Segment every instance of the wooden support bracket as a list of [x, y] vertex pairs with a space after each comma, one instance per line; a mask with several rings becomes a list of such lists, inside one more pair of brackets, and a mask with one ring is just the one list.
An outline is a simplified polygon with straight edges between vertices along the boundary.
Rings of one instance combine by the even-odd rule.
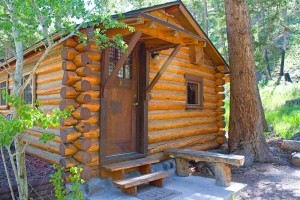
[[176, 44], [176, 47], [172, 52], [164, 64], [161, 68], [160, 70], [156, 75], [152, 81], [149, 85], [149, 87], [147, 89], [147, 93], [150, 93], [153, 88], [160, 78], [171, 62], [174, 58], [178, 52], [180, 50], [181, 46], [179, 43], [177, 46]]

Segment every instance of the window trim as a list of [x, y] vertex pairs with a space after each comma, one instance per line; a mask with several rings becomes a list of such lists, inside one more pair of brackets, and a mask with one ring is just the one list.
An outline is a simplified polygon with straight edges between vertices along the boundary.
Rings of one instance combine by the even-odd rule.
[[[185, 79], [186, 93], [185, 91], [186, 97], [186, 109], [203, 109], [204, 96], [203, 91], [203, 77], [189, 74], [186, 74], [184, 75]], [[188, 93], [187, 86], [188, 82], [193, 83], [199, 84], [199, 95], [198, 100], [199, 98], [199, 103], [197, 104], [188, 104]]]
[[[36, 81], [37, 77], [36, 73], [34, 73], [31, 81], [32, 83], [32, 92], [31, 90], [32, 94], [32, 105], [35, 105], [36, 97]], [[23, 82], [23, 77], [29, 75], [30, 77], [30, 73], [25, 73], [27, 74], [23, 74], [22, 76], [22, 80]], [[24, 93], [23, 91], [22, 97], [25, 101], [24, 97]]]
[[[6, 82], [6, 91], [8, 94], [9, 90], [9, 75], [7, 75], [6, 80], [0, 82], [1, 83]], [[6, 100], [6, 105], [0, 105], [0, 110], [5, 110], [9, 109], [9, 107], [7, 102]], [[1, 92], [0, 90], [0, 94], [1, 96]]]

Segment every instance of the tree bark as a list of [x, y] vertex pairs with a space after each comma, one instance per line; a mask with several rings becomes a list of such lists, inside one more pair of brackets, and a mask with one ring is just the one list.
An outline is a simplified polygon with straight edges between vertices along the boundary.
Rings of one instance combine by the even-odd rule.
[[245, 155], [246, 160], [245, 165], [251, 165], [255, 161], [265, 162], [270, 160], [271, 155], [270, 150], [265, 140], [263, 122], [263, 112], [260, 108], [258, 93], [258, 89], [256, 83], [256, 78], [254, 56], [254, 52], [252, 43], [252, 39], [250, 31], [250, 20], [247, 2], [247, 0], [225, 0], [226, 19], [229, 48], [229, 56], [231, 76], [230, 101], [229, 142], [229, 148], [230, 152]]

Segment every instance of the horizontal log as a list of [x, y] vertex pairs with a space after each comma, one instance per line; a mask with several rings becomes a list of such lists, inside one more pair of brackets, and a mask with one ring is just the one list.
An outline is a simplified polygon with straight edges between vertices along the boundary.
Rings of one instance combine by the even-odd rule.
[[168, 129], [179, 128], [193, 126], [198, 125], [209, 124], [213, 124], [217, 122], [215, 118], [197, 118], [187, 119], [182, 118], [182, 119], [164, 120], [154, 121], [150, 121], [148, 126], [148, 130], [151, 131], [163, 130]]
[[91, 71], [92, 72], [100, 72], [101, 70], [100, 63], [98, 62], [93, 62], [91, 63], [86, 65]]
[[74, 87], [76, 91], [81, 92], [87, 91], [91, 89], [91, 85], [89, 81], [85, 80], [81, 80], [83, 81], [77, 81], [74, 85], [73, 83], [73, 87]]
[[100, 73], [96, 74], [97, 73], [94, 73], [92, 74], [87, 77], [83, 77], [82, 80], [85, 80], [91, 83], [91, 85], [95, 85], [96, 86], [100, 85], [100, 81], [101, 81], [100, 77]]
[[204, 102], [203, 104], [203, 108], [206, 110], [214, 110], [218, 108], [218, 106], [214, 103]]
[[86, 53], [89, 58], [93, 61], [96, 62], [100, 62], [101, 60], [101, 54], [102, 56], [101, 51], [87, 51]]
[[75, 159], [71, 157], [66, 157], [68, 158], [64, 158], [60, 159], [59, 164], [66, 169], [71, 169], [69, 168], [73, 167], [77, 166], [80, 162]]
[[225, 84], [225, 80], [221, 79], [217, 79], [216, 81], [216, 85], [219, 86], [224, 85]]
[[218, 100], [224, 100], [225, 98], [225, 94], [220, 94], [220, 93], [216, 95]]
[[69, 126], [76, 125], [78, 122], [78, 120], [73, 118], [71, 115], [70, 117], [69, 117], [65, 119], [61, 119], [60, 121], [60, 125], [63, 126]]
[[100, 99], [92, 99], [94, 100], [90, 100], [92, 101], [86, 104], [82, 104], [82, 107], [86, 107], [87, 108], [92, 112], [96, 112], [100, 111]]
[[71, 156], [75, 154], [78, 150], [73, 144], [69, 143], [65, 144], [61, 143], [59, 148], [60, 152], [60, 155], [63, 156]]
[[59, 60], [56, 60], [48, 64], [43, 66], [41, 65], [37, 68], [36, 73], [38, 76], [38, 77], [42, 75], [48, 74], [54, 72], [56, 72], [62, 70], [62, 64], [61, 59], [57, 59]]
[[100, 148], [99, 139], [98, 138], [96, 139], [91, 139], [92, 144], [91, 147], [86, 151], [91, 152], [98, 152]]
[[78, 45], [77, 40], [76, 42], [73, 38], [69, 38], [67, 39], [62, 42], [63, 47], [64, 46], [67, 47], [74, 48]]
[[75, 71], [77, 68], [77, 66], [71, 61], [62, 61], [62, 69], [65, 71]]
[[226, 91], [225, 90], [224, 87], [218, 86], [220, 87], [216, 87], [216, 91], [217, 93], [222, 92]]
[[63, 49], [61, 53], [62, 60], [73, 60], [75, 57], [76, 56], [80, 53], [78, 52], [73, 48], [66, 47], [64, 48]]
[[84, 52], [88, 50], [89, 50], [90, 46], [89, 44], [78, 43], [76, 47], [75, 48], [76, 51], [80, 52]]
[[225, 105], [224, 102], [225, 101], [219, 101], [215, 103], [217, 104], [216, 105], [219, 107], [221, 107]]
[[224, 69], [226, 69], [224, 65], [221, 65], [216, 67], [219, 72], [222, 72], [226, 70]]
[[225, 136], [226, 132], [227, 131], [221, 130], [220, 129], [217, 133], [217, 136]]
[[217, 123], [217, 127], [220, 128], [225, 128], [226, 126], [226, 122], [224, 121], [218, 121]]
[[217, 108], [216, 111], [218, 114], [225, 114], [226, 111], [225, 108]]
[[32, 146], [43, 150], [48, 151], [52, 153], [58, 154], [59, 152], [59, 143], [58, 143], [54, 141], [49, 141], [45, 144], [44, 142], [40, 140], [40, 137], [36, 137], [35, 135], [24, 134], [22, 137], [22, 140]]
[[222, 73], [217, 73], [216, 72], [215, 77], [219, 79], [220, 77], [222, 79], [224, 76], [224, 74]]
[[61, 91], [62, 87], [60, 86], [56, 87], [47, 89], [37, 89], [36, 92], [37, 95], [44, 95], [59, 94]]
[[63, 143], [69, 143], [73, 141], [74, 141], [81, 136], [81, 133], [76, 130], [77, 129], [71, 128], [64, 128], [66, 129], [61, 129], [60, 132], [60, 137]]
[[77, 102], [82, 104], [86, 104], [91, 102], [91, 95], [87, 94], [80, 94], [76, 99]]
[[43, 129], [39, 127], [32, 127], [36, 129], [33, 130], [27, 129], [23, 131], [28, 135], [31, 135], [37, 137], [35, 138], [40, 138], [43, 134], [47, 134], [47, 133], [51, 134], [55, 134], [56, 136], [55, 137], [53, 140], [50, 141], [54, 142], [58, 143], [58, 144], [62, 142], [60, 137], [58, 136], [56, 134], [57, 134], [56, 131], [49, 131], [49, 128], [47, 131], [49, 132], [47, 132]]
[[[165, 72], [160, 78], [160, 80], [166, 81], [169, 82], [185, 83], [186, 79], [185, 81], [184, 75], [173, 75], [175, 74]], [[211, 81], [211, 80], [204, 79], [203, 81], [203, 85], [207, 87], [215, 88], [216, 86], [215, 81]], [[156, 76], [157, 72], [150, 72], [149, 74], [149, 78], [152, 80]]]
[[284, 150], [293, 151], [300, 152], [300, 141], [292, 140], [283, 140], [280, 146], [280, 148]]
[[97, 126], [93, 126], [89, 132], [84, 132], [82, 133], [82, 137], [89, 138], [99, 138], [100, 136], [100, 128]]
[[225, 121], [225, 117], [223, 115], [219, 115], [215, 118], [219, 121]]
[[82, 79], [81, 78], [81, 77], [78, 76], [76, 72], [70, 71], [64, 71], [62, 82], [63, 85], [66, 85], [71, 86], [76, 82]]
[[148, 119], [149, 121], [156, 120], [163, 120], [172, 119], [184, 118], [188, 118], [207, 117], [214, 117], [216, 116], [216, 112], [208, 111], [195, 111], [191, 110], [187, 111], [185, 110], [183, 111], [176, 111], [172, 112], [166, 111], [153, 111], [149, 112]]
[[59, 105], [59, 109], [62, 110], [66, 109], [72, 107], [70, 108], [77, 109], [79, 107], [79, 103], [78, 103], [73, 99], [62, 99]]
[[99, 165], [100, 164], [99, 160], [99, 156], [100, 157], [98, 152], [92, 152], [90, 153], [92, 158], [87, 164], [87, 166], [94, 167]]
[[39, 100], [41, 105], [59, 105], [61, 101], [61, 99], [49, 99], [45, 100]]
[[52, 153], [48, 151], [45, 151], [41, 149], [31, 146], [27, 146], [26, 149], [26, 153], [30, 155], [34, 155], [34, 156], [46, 161], [47, 162], [58, 165], [61, 158], [62, 157], [58, 154]]
[[[216, 77], [212, 74], [207, 73], [197, 70], [186, 69], [182, 67], [176, 66], [171, 64], [166, 70], [166, 72], [170, 72], [168, 73], [183, 75], [188, 73], [189, 74], [202, 77], [208, 80], [210, 80], [215, 81]], [[157, 73], [160, 68], [159, 66], [149, 64], [150, 70], [156, 71]]]
[[217, 149], [220, 145], [215, 141], [210, 141], [212, 142], [208, 142], [203, 144], [194, 145], [186, 148], [188, 149], [195, 150], [204, 151], [208, 150]]
[[150, 102], [149, 100], [148, 109], [149, 111], [156, 110], [185, 110], [186, 106], [187, 105], [183, 102], [171, 102], [155, 101], [151, 100]]
[[91, 63], [93, 62], [88, 56], [86, 53], [80, 53], [82, 54], [78, 54], [73, 60], [73, 63], [78, 67], [86, 66], [86, 65]]
[[226, 74], [224, 78], [224, 79], [226, 83], [230, 83], [230, 74]]
[[156, 100], [173, 100], [178, 101], [176, 100], [182, 101], [186, 101], [186, 94], [182, 92], [170, 92], [166, 91], [162, 92], [157, 91], [153, 91], [151, 94], [151, 99]]
[[85, 138], [81, 137], [79, 138], [74, 141], [74, 145], [77, 149], [87, 151], [92, 145], [92, 140], [88, 138]]
[[92, 160], [92, 156], [90, 152], [89, 154], [89, 152], [80, 150], [81, 151], [77, 151], [79, 152], [75, 153], [73, 157], [80, 162], [84, 164], [86, 164]]
[[77, 75], [83, 77], [85, 77], [91, 75], [91, 71], [90, 68], [86, 67], [79, 67], [76, 71]]
[[82, 122], [85, 122], [91, 124], [99, 124], [99, 114], [97, 113], [91, 113], [91, 114], [90, 118], [86, 119], [87, 120], [82, 120]]
[[215, 135], [217, 134], [211, 134], [207, 135], [203, 135], [195, 136], [184, 138], [174, 140], [163, 142], [156, 143], [152, 144], [149, 145], [148, 150], [149, 154], [151, 154], [161, 152], [167, 149], [176, 148], [183, 148], [189, 146], [198, 145], [196, 144], [201, 144], [215, 140], [217, 136]]
[[76, 97], [80, 94], [72, 87], [71, 86], [67, 87], [62, 87], [60, 93], [62, 98], [65, 99], [73, 99], [78, 98]]
[[85, 107], [78, 107], [77, 110], [76, 108], [74, 112], [73, 110], [72, 116], [76, 119], [86, 120], [90, 118], [91, 117], [91, 113], [89, 109]]
[[91, 96], [91, 98], [100, 98], [100, 91], [95, 91], [91, 90], [89, 91], [81, 92], [81, 94], [87, 94]]
[[200, 125], [196, 126], [193, 126], [180, 128], [168, 130], [153, 131], [149, 132], [148, 138], [149, 144], [158, 142], [171, 140], [188, 137], [191, 136], [208, 134], [215, 133], [218, 131], [218, 127], [215, 125]]
[[218, 136], [218, 138], [216, 140], [217, 143], [221, 145], [227, 143], [227, 140], [225, 136]]
[[81, 132], [86, 132], [90, 131], [92, 127], [90, 126], [92, 125], [84, 122], [81, 122], [76, 125], [76, 129], [80, 131]]

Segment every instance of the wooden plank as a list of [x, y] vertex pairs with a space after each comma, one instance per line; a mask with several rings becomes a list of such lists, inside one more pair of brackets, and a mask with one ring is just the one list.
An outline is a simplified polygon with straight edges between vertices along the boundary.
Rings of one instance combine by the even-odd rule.
[[231, 179], [231, 169], [229, 165], [230, 164], [222, 163], [216, 163], [215, 167], [215, 171], [216, 185], [223, 186], [221, 187], [226, 187], [230, 185]]
[[179, 44], [177, 45], [176, 46], [176, 47], [172, 52], [166, 61], [157, 74], [152, 81], [147, 89], [147, 93], [149, 93], [153, 88], [159, 79], [167, 68], [178, 52], [182, 46]]
[[184, 158], [189, 160], [193, 160], [197, 162], [200, 161], [212, 162], [221, 163], [225, 163], [237, 166], [241, 166], [244, 164], [244, 160], [245, 160], [244, 156], [238, 155], [228, 154], [223, 154], [210, 152], [204, 151], [199, 151], [184, 149], [169, 149], [164, 152], [172, 157]]
[[142, 32], [140, 31], [136, 31], [138, 32], [135, 32], [130, 41], [128, 45], [127, 53], [122, 55], [120, 59], [116, 64], [116, 66], [115, 68], [106, 82], [104, 86], [105, 88], [111, 84], [116, 77], [120, 70], [123, 65], [137, 43], [139, 39], [142, 34]]
[[159, 160], [157, 159], [146, 158], [142, 158], [140, 159], [132, 160], [119, 163], [110, 164], [102, 166], [102, 168], [108, 171], [112, 171], [110, 172], [117, 171], [131, 168], [155, 163], [159, 162]]
[[130, 178], [117, 181], [114, 181], [114, 183], [117, 187], [122, 188], [128, 188], [132, 187], [146, 183], [152, 182], [157, 180], [165, 178], [171, 176], [172, 174], [167, 172], [161, 171], [153, 173], [150, 174], [147, 174], [137, 177]]

